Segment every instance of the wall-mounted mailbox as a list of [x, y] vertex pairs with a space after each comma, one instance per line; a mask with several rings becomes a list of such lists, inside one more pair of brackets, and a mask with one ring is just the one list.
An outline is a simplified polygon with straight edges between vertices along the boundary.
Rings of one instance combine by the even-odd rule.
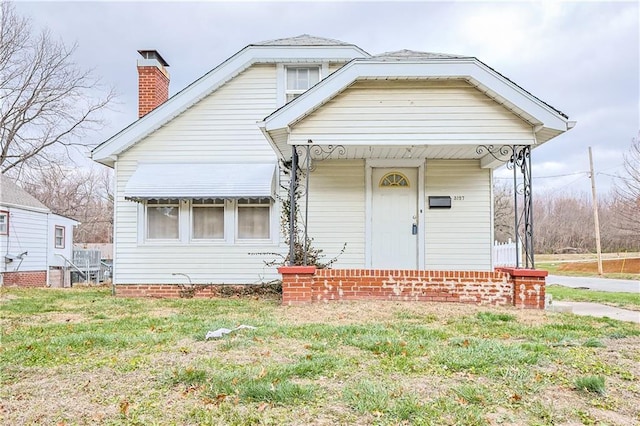
[[451, 208], [451, 197], [449, 196], [429, 196], [428, 199], [429, 204], [429, 208], [447, 208], [445, 209]]

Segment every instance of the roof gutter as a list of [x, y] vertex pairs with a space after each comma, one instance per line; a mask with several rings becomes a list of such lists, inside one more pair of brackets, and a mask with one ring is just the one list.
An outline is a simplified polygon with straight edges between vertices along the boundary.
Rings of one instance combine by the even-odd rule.
[[266, 129], [266, 126], [265, 121], [258, 121], [257, 124], [263, 135], [264, 135], [272, 149], [273, 149], [277, 156], [279, 160], [284, 160], [284, 155], [279, 148], [276, 143], [273, 139], [270, 134]]

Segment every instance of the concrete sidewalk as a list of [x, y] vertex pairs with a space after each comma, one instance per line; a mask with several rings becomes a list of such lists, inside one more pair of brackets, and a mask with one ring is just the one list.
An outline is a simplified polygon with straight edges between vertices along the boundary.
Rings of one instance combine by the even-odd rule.
[[623, 321], [634, 322], [640, 324], [640, 312], [624, 309], [596, 303], [586, 302], [552, 301], [547, 310], [554, 312], [570, 312], [579, 315], [598, 317], [606, 317], [617, 320]]
[[549, 285], [556, 284], [568, 287], [577, 288], [584, 288], [597, 291], [618, 292], [623, 292], [636, 293], [640, 299], [640, 280], [632, 280], [612, 279], [592, 277], [583, 277], [565, 276], [549, 275], [546, 280], [546, 284]]

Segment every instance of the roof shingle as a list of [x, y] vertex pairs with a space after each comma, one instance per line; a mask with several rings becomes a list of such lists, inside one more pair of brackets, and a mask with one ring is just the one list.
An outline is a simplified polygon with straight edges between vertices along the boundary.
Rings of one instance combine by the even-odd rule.
[[400, 60], [423, 59], [441, 59], [464, 58], [468, 58], [468, 56], [449, 54], [427, 52], [410, 50], [408, 49], [404, 49], [402, 50], [387, 52], [372, 56], [372, 59], [381, 60]]
[[0, 174], [0, 203], [15, 204], [13, 205], [50, 210], [41, 202], [21, 188], [5, 175]]
[[254, 43], [251, 45], [262, 46], [353, 46], [353, 44], [344, 42], [339, 40], [332, 39], [314, 36], [307, 34], [302, 34], [294, 37], [270, 40]]

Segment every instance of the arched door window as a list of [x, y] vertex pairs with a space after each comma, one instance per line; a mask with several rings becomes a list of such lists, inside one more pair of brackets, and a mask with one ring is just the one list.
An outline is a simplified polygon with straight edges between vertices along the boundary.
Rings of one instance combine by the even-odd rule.
[[410, 187], [409, 182], [406, 176], [401, 173], [397, 172], [391, 172], [384, 175], [381, 179], [379, 185], [381, 187]]

